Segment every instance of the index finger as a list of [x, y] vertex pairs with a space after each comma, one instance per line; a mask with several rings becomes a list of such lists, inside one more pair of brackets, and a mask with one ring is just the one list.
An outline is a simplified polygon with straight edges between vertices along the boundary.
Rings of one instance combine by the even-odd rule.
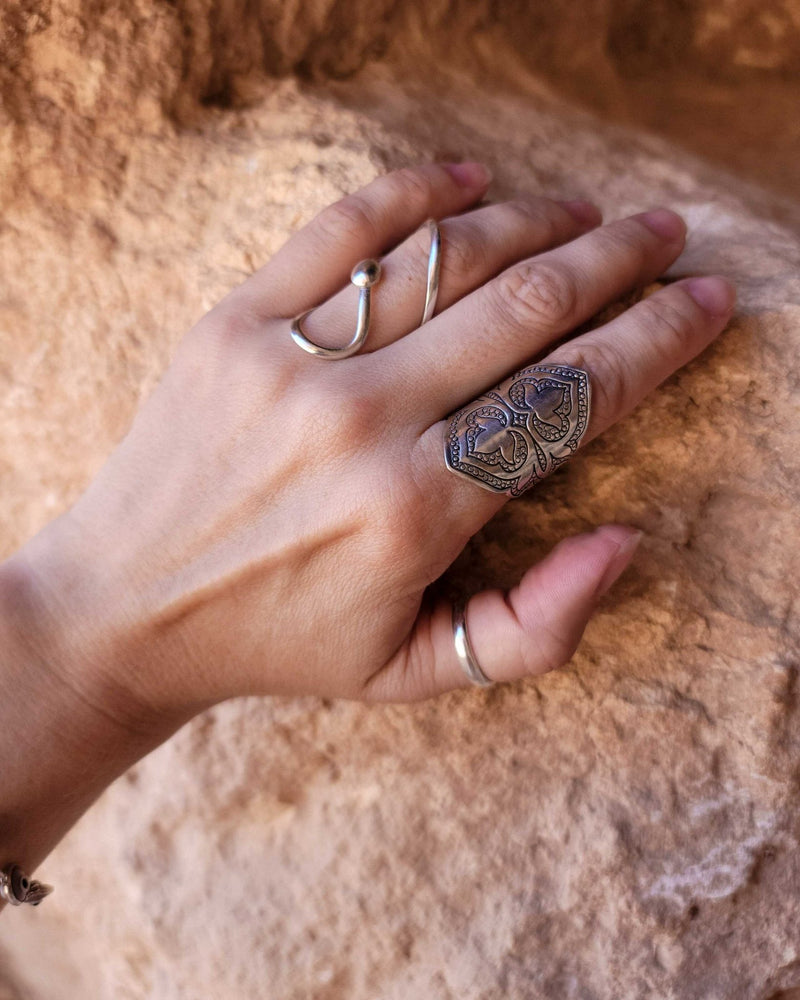
[[410, 235], [429, 217], [440, 218], [463, 211], [484, 196], [491, 179], [489, 171], [480, 163], [447, 163], [405, 168], [379, 177], [362, 189], [328, 206], [290, 239], [267, 264], [249, 278], [242, 290], [252, 296], [261, 315], [290, 317], [317, 305], [347, 284], [352, 267], [362, 259], [378, 257]]

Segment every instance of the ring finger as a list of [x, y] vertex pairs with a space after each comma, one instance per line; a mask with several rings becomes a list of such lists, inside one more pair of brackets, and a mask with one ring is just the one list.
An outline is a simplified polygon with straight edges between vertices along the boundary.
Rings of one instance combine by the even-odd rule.
[[[441, 270], [436, 312], [441, 312], [508, 267], [524, 258], [559, 245], [587, 231], [602, 222], [599, 211], [588, 202], [555, 202], [541, 197], [486, 206], [441, 222]], [[372, 296], [370, 330], [362, 354], [373, 352], [414, 330], [420, 325], [425, 297], [430, 240], [427, 227], [423, 227], [381, 260], [382, 277]], [[349, 285], [311, 313], [303, 322], [304, 333], [311, 341], [327, 348], [344, 344], [352, 337], [359, 293]]]
[[[593, 399], [584, 442], [592, 439], [636, 407], [651, 390], [707, 347], [726, 325], [732, 312], [735, 296], [734, 289], [723, 277], [710, 276], [691, 278], [672, 283], [638, 303], [607, 324], [563, 343], [541, 361], [542, 365], [565, 365], [587, 371]], [[467, 520], [467, 530], [474, 531], [506, 500], [505, 494], [492, 494], [476, 485], [465, 476], [454, 474], [446, 468], [443, 456], [443, 441], [447, 420], [437, 422], [423, 434], [419, 444], [426, 455], [425, 465], [436, 479], [431, 487], [441, 495], [449, 495], [455, 508], [451, 512], [457, 519], [460, 511]]]

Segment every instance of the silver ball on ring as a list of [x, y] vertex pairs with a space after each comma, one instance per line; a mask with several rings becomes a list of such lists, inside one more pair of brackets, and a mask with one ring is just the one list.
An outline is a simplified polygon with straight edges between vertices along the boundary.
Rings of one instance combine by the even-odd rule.
[[369, 288], [376, 284], [379, 280], [381, 275], [381, 265], [377, 260], [371, 259], [365, 259], [356, 264], [351, 273], [350, 280], [357, 288]]

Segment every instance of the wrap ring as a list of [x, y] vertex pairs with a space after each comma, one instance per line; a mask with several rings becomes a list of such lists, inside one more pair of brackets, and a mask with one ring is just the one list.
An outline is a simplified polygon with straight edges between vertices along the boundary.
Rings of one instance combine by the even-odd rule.
[[[358, 310], [355, 332], [349, 343], [340, 348], [326, 348], [311, 341], [303, 332], [302, 324], [316, 307], [305, 311], [291, 321], [290, 334], [294, 342], [305, 351], [313, 355], [329, 359], [344, 359], [356, 354], [363, 345], [368, 335], [370, 319], [371, 291], [381, 278], [382, 270], [380, 262], [374, 259], [365, 259], [356, 264], [351, 273], [350, 280], [359, 290]], [[421, 325], [431, 318], [434, 312], [438, 295], [440, 267], [441, 235], [438, 223], [433, 219], [428, 219], [426, 223], [430, 233], [430, 248], [428, 260], [426, 290]]]
[[575, 453], [585, 433], [589, 421], [591, 398], [589, 375], [583, 370], [566, 365], [541, 364], [524, 368], [452, 415], [445, 425], [445, 463], [450, 470], [493, 492], [516, 497], [543, 479]]

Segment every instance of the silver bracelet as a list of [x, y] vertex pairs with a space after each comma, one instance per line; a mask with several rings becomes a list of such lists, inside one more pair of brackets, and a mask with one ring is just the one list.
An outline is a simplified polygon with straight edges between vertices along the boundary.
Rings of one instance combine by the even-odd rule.
[[5, 901], [14, 906], [25, 904], [38, 905], [42, 899], [53, 891], [53, 887], [29, 878], [18, 864], [8, 864], [0, 873], [0, 899]]

